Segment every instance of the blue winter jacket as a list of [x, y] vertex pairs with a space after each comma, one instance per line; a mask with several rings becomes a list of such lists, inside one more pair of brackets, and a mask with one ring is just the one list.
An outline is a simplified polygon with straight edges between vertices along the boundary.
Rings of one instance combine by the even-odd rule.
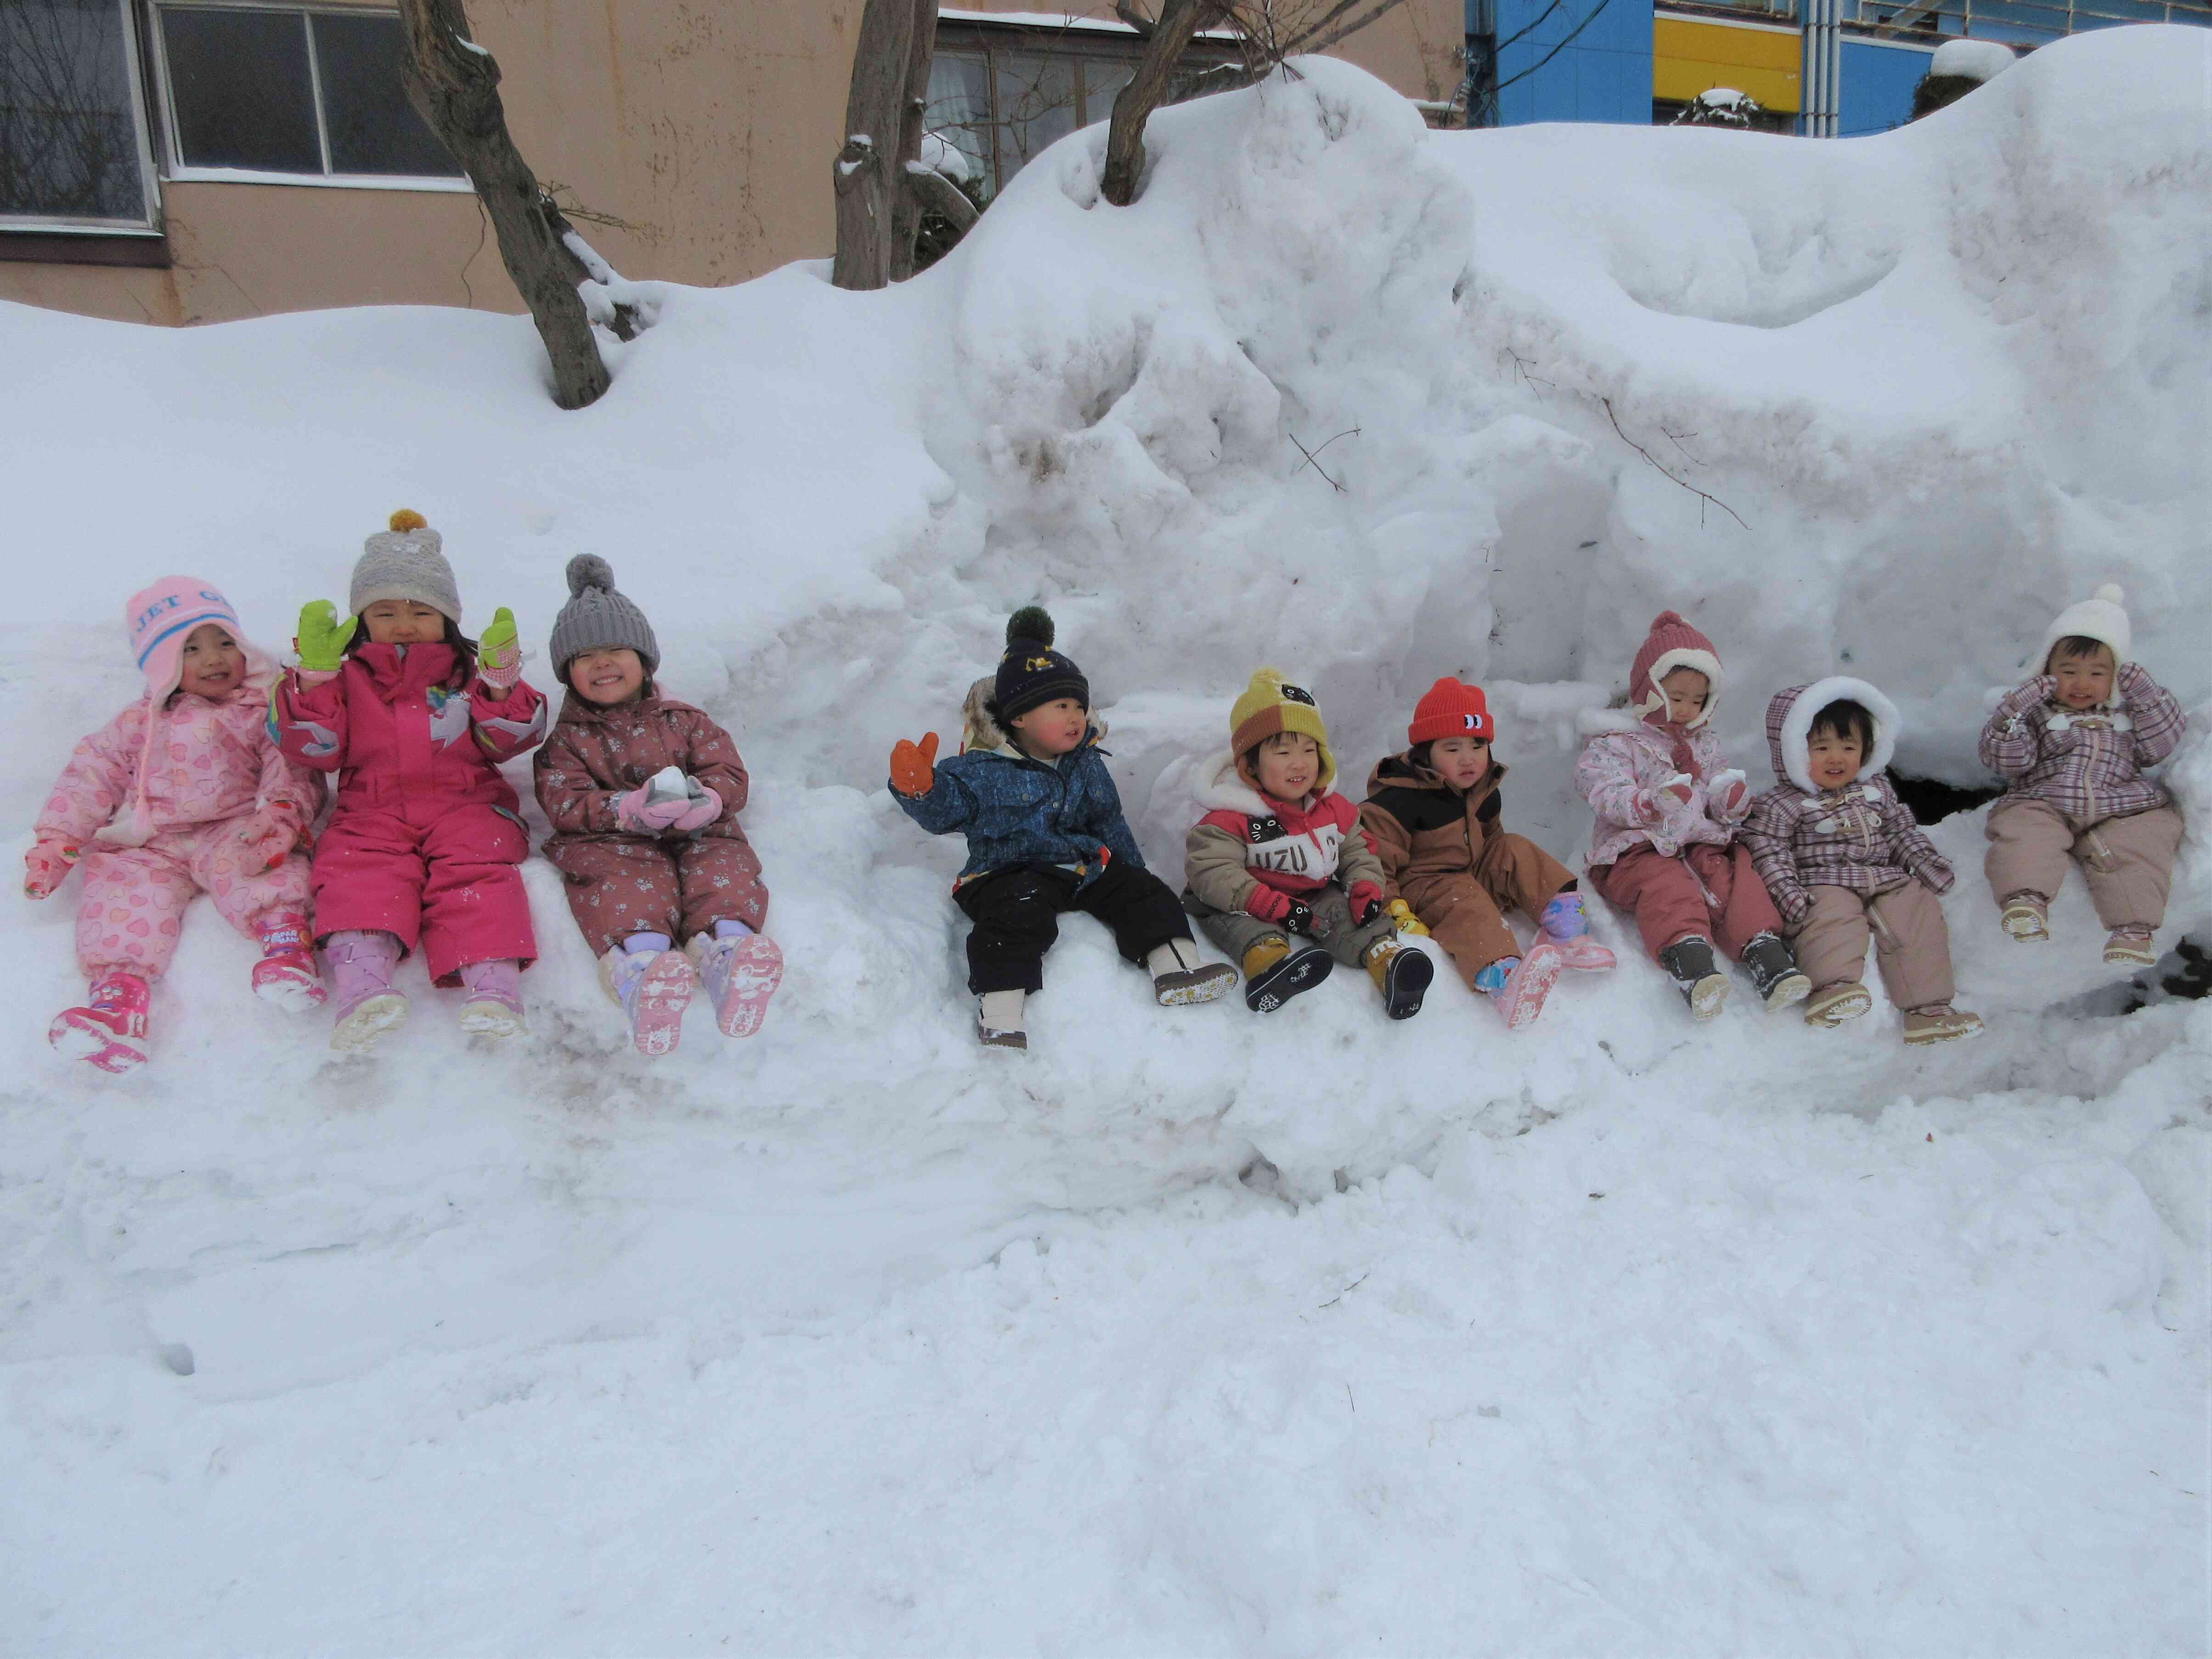
[[965, 832], [970, 851], [955, 885], [988, 873], [1027, 866], [1059, 866], [1074, 868], [1083, 886], [1096, 879], [1107, 865], [1102, 849], [1114, 860], [1142, 870], [1146, 864], [1125, 817], [1094, 726], [1079, 748], [1051, 764], [1029, 757], [1009, 743], [996, 749], [970, 750], [936, 764], [932, 790], [918, 798], [891, 792], [908, 817], [930, 833]]

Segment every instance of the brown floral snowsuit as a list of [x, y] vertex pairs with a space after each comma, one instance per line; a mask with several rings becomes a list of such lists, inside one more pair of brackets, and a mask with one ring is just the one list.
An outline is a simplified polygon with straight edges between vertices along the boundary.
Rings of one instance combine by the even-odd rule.
[[[660, 933], [680, 943], [726, 918], [761, 929], [769, 902], [759, 860], [737, 822], [748, 794], [748, 775], [729, 735], [696, 707], [657, 696], [649, 682], [639, 701], [606, 708], [570, 694], [557, 723], [535, 758], [536, 793], [555, 830], [543, 850], [564, 875], [573, 915], [596, 954], [639, 932]], [[634, 833], [616, 829], [616, 799], [671, 764], [698, 779], [722, 799], [720, 817], [695, 835]]]

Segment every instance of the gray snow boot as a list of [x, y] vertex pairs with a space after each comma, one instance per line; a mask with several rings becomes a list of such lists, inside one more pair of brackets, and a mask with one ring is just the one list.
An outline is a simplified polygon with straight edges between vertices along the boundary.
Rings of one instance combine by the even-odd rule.
[[1764, 933], [1753, 938], [1745, 947], [1741, 960], [1765, 1006], [1771, 1011], [1802, 1001], [1812, 992], [1811, 981], [1798, 968], [1790, 945], [1776, 933]]
[[1729, 992], [1729, 980], [1719, 969], [1710, 940], [1692, 935], [1661, 950], [1657, 959], [1675, 983], [1695, 1019], [1710, 1020], [1719, 1013]]

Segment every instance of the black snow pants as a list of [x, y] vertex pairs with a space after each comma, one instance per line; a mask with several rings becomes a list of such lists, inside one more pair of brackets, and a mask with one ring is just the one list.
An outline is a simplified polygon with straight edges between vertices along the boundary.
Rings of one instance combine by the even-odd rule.
[[1042, 987], [1042, 957], [1056, 940], [1058, 916], [1069, 910], [1085, 911], [1111, 929], [1121, 957], [1141, 966], [1151, 951], [1170, 940], [1193, 938], [1179, 900], [1163, 881], [1145, 869], [1114, 861], [1095, 879], [1082, 886], [1076, 873], [1050, 866], [1024, 866], [985, 875], [961, 885], [954, 900], [975, 924], [967, 944], [970, 991], [977, 994], [1017, 989], [1033, 994]]

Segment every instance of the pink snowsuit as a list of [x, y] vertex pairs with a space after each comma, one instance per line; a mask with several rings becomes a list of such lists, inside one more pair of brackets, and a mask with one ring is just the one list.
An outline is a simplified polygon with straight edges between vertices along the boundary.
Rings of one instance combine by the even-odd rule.
[[444, 690], [456, 661], [453, 647], [441, 643], [404, 647], [368, 643], [356, 646], [341, 670], [326, 676], [293, 672], [276, 689], [268, 720], [284, 752], [310, 768], [338, 774], [336, 811], [316, 849], [313, 871], [318, 941], [349, 931], [382, 931], [396, 936], [404, 951], [423, 949], [434, 983], [453, 984], [465, 964], [513, 958], [527, 966], [537, 953], [520, 868], [528, 847], [514, 793], [497, 767], [538, 744], [545, 732], [545, 699], [520, 681], [503, 697], [477, 677], [465, 695]]
[[167, 969], [178, 944], [184, 910], [195, 892], [207, 891], [222, 917], [250, 938], [263, 918], [307, 913], [309, 860], [296, 848], [270, 870], [238, 836], [244, 822], [264, 808], [291, 811], [303, 834], [319, 808], [322, 789], [311, 773], [287, 760], [265, 730], [266, 675], [262, 674], [216, 700], [179, 692], [160, 701], [143, 697], [79, 743], [36, 823], [36, 837], [85, 848], [76, 943], [81, 966], [93, 978], [118, 968], [154, 981]]

